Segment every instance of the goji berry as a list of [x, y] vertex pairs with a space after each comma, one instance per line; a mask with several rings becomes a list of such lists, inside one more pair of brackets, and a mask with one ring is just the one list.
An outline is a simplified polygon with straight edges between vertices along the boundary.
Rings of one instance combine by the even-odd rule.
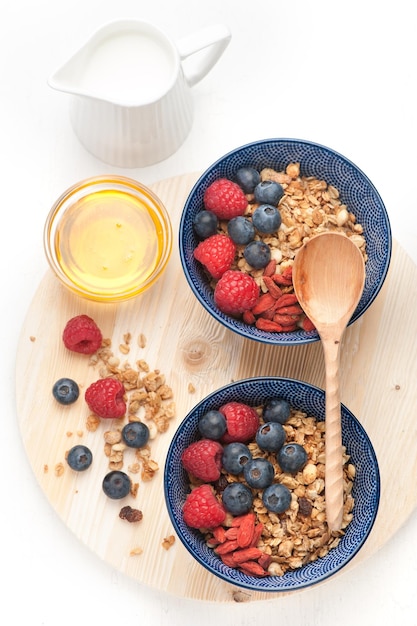
[[236, 540], [238, 535], [238, 527], [230, 527], [232, 528], [228, 528], [225, 532], [226, 539], [231, 540]]
[[265, 571], [260, 564], [255, 561], [248, 561], [239, 565], [239, 569], [244, 573], [249, 575], [263, 577], [268, 575], [268, 572]]
[[255, 526], [254, 533], [252, 539], [251, 546], [249, 547], [256, 547], [260, 538], [261, 538], [262, 532], [264, 527], [262, 523], [258, 522]]
[[269, 332], [283, 332], [283, 327], [279, 324], [276, 323], [276, 322], [259, 317], [256, 321], [255, 324], [256, 326], [259, 330], [263, 330]]
[[307, 317], [306, 316], [302, 322], [303, 331], [304, 330], [308, 332], [316, 329], [312, 321]]
[[298, 304], [293, 304], [295, 305], [288, 306], [276, 307], [276, 312], [282, 314], [296, 315], [300, 315], [303, 314], [303, 310], [301, 306]]
[[236, 564], [233, 559], [233, 557], [231, 553], [227, 553], [220, 556], [220, 557], [223, 563], [227, 566], [232, 568], [236, 568]]
[[254, 324], [256, 320], [255, 316], [251, 310], [245, 310], [242, 315], [243, 322], [249, 325], [253, 325]]
[[286, 332], [286, 333], [295, 331], [298, 327], [298, 321], [297, 321], [292, 324], [284, 326], [283, 324], [282, 327], [282, 331], [280, 332]]
[[255, 547], [249, 547], [243, 549], [237, 550], [233, 552], [233, 558], [236, 564], [240, 564], [248, 561], [255, 560], [262, 556], [263, 552]]
[[217, 546], [214, 550], [217, 554], [221, 555], [234, 552], [235, 550], [239, 548], [239, 547], [236, 540], [226, 540], [225, 542]]
[[265, 267], [263, 271], [263, 276], [272, 276], [276, 271], [276, 261], [273, 259], [271, 259], [267, 265]]
[[285, 327], [291, 326], [295, 324], [299, 318], [299, 316], [293, 317], [295, 316], [276, 313], [273, 318], [273, 321]]
[[261, 318], [272, 320], [275, 314], [275, 306], [273, 306], [271, 307], [265, 311], [259, 314], [259, 317], [263, 317]]
[[286, 278], [290, 278], [292, 280], [293, 267], [291, 266], [289, 266], [283, 270], [282, 275], [283, 276]]
[[263, 553], [262, 556], [257, 559], [257, 561], [262, 568], [266, 570], [267, 570], [272, 560], [271, 556], [265, 553]]
[[237, 537], [237, 541], [240, 548], [246, 548], [250, 546], [253, 538], [255, 527], [255, 515], [247, 515], [242, 521], [242, 522], [238, 528]]
[[260, 296], [256, 304], [251, 310], [255, 316], [260, 314], [265, 311], [269, 308], [274, 305], [275, 299], [268, 291]]
[[288, 286], [292, 285], [292, 278], [288, 278], [286, 277], [282, 274], [275, 274], [270, 278], [278, 285], [284, 286]]
[[263, 281], [268, 290], [269, 293], [276, 299], [280, 298], [282, 295], [282, 291], [280, 288], [274, 281], [271, 276], [263, 276]]
[[231, 527], [239, 527], [245, 519], [249, 516], [254, 516], [254, 513], [250, 511], [250, 512], [241, 515], [235, 516], [233, 518], [231, 522]]
[[212, 534], [213, 534], [215, 541], [216, 539], [219, 543], [223, 543], [226, 539], [226, 531], [224, 527], [222, 526], [218, 526], [212, 530]]
[[290, 305], [298, 304], [298, 300], [296, 295], [293, 293], [285, 293], [287, 294], [282, 294], [282, 295], [279, 299], [276, 304], [276, 309], [283, 307], [292, 306]]

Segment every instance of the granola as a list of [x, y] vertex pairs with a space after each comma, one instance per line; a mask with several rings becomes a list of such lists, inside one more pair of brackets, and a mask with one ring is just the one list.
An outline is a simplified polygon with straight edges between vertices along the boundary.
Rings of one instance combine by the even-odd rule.
[[[100, 377], [113, 377], [122, 382], [126, 390], [127, 398], [127, 420], [131, 422], [144, 420], [149, 428], [150, 440], [154, 439], [158, 434], [165, 433], [176, 414], [176, 408], [171, 387], [166, 383], [166, 379], [159, 369], [152, 370], [147, 362], [143, 359], [138, 359], [133, 367], [128, 361], [122, 363], [120, 359], [112, 351], [110, 339], [105, 339], [101, 348], [90, 359], [90, 365], [99, 368]], [[105, 431], [104, 436], [104, 451], [109, 460], [109, 469], [113, 470], [122, 468], [124, 464], [124, 454], [126, 446], [122, 443], [121, 428], [113, 431]], [[159, 469], [158, 463], [150, 458], [150, 449], [149, 445], [135, 452], [136, 461], [128, 466], [134, 474], [141, 472], [142, 481], [150, 481]], [[125, 333], [123, 337], [124, 343], [119, 345], [119, 351], [123, 354], [129, 353], [132, 338], [130, 333]], [[92, 415], [87, 418], [87, 430], [95, 430], [98, 424]], [[138, 339], [138, 345], [145, 347], [146, 339], [142, 333]]]
[[[273, 464], [275, 473], [274, 481], [285, 485], [291, 490], [291, 503], [289, 509], [281, 514], [270, 512], [262, 503], [262, 491], [252, 490], [254, 495], [253, 506], [256, 522], [262, 526], [262, 531], [255, 547], [268, 557], [266, 564], [266, 572], [270, 575], [281, 576], [291, 569], [296, 569], [325, 555], [338, 544], [353, 516], [354, 499], [352, 495], [352, 489], [356, 471], [345, 449], [343, 449], [344, 475], [344, 503], [342, 527], [339, 532], [330, 532], [326, 522], [325, 503], [325, 422], [319, 421], [303, 412], [291, 408], [291, 416], [284, 426], [287, 442], [296, 442], [303, 446], [307, 453], [308, 460], [302, 471], [294, 475], [282, 472], [277, 462], [275, 454], [260, 449], [255, 441], [248, 444], [253, 458], [265, 457]], [[223, 470], [221, 478], [215, 486], [219, 501], [225, 485], [237, 481], [245, 482], [243, 476], [228, 474]], [[205, 538], [208, 545], [215, 548], [216, 541], [212, 531], [205, 531]], [[224, 526], [229, 529], [233, 524], [234, 517], [228, 514]], [[257, 408], [262, 423], [262, 407]], [[197, 484], [191, 482], [191, 488]]]
[[[279, 204], [282, 221], [281, 226], [275, 235], [263, 235], [263, 240], [271, 247], [271, 256], [277, 263], [277, 268], [282, 270], [291, 265], [298, 249], [312, 237], [322, 232], [330, 230], [341, 232], [352, 239], [362, 252], [365, 261], [367, 260], [366, 243], [363, 233], [363, 226], [357, 222], [356, 217], [340, 199], [339, 191], [333, 186], [324, 181], [311, 176], [300, 176], [300, 163], [290, 163], [284, 172], [278, 172], [270, 168], [265, 168], [260, 172], [261, 180], [275, 180], [281, 184], [284, 189], [284, 194]], [[259, 270], [254, 271], [247, 263], [243, 257], [243, 253], [240, 249], [236, 262], [236, 269], [252, 274], [263, 288], [261, 277], [263, 272]], [[248, 196], [249, 201], [246, 216], [251, 216], [256, 208], [253, 197]], [[227, 224], [222, 222], [222, 229], [227, 233]]]
[[[280, 294], [293, 293], [292, 276], [292, 266], [298, 250], [315, 235], [328, 231], [337, 231], [350, 238], [357, 246], [367, 262], [366, 242], [363, 228], [347, 205], [342, 202], [338, 189], [324, 181], [312, 176], [301, 176], [299, 163], [290, 163], [284, 172], [279, 172], [271, 168], [265, 168], [259, 173], [262, 181], [270, 180], [278, 182], [283, 188], [284, 192], [278, 206], [281, 218], [280, 228], [271, 234], [256, 233], [255, 240], [261, 240], [269, 246], [272, 267], [271, 274], [266, 268], [254, 269], [244, 257], [245, 245], [237, 245], [235, 257], [230, 269], [240, 271], [250, 275], [259, 286], [261, 294], [272, 293], [272, 289], [277, 290], [276, 281]], [[311, 330], [309, 323], [304, 327], [305, 316], [293, 305], [284, 318], [280, 315], [268, 318], [265, 311], [260, 314], [260, 320], [250, 309], [242, 318], [248, 324], [255, 324], [259, 329], [280, 332], [301, 328]], [[258, 205], [253, 194], [246, 194], [248, 203], [244, 216], [250, 220]], [[228, 236], [228, 220], [220, 220], [217, 231]], [[211, 277], [211, 285], [214, 290], [217, 281]]]

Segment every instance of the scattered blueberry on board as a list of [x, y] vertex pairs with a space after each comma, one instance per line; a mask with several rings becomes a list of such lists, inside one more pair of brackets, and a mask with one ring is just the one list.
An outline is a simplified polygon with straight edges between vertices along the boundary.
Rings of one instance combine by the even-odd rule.
[[129, 477], [125, 472], [119, 470], [115, 470], [108, 473], [104, 478], [102, 483], [102, 487], [105, 494], [107, 496], [111, 499], [121, 499], [125, 497], [130, 493], [131, 485], [131, 481]]
[[78, 399], [79, 395], [79, 387], [77, 383], [73, 380], [65, 377], [61, 378], [55, 382], [52, 389], [52, 393], [54, 397], [60, 404], [67, 405], [74, 403]]
[[72, 469], [79, 472], [87, 470], [91, 465], [93, 460], [93, 456], [91, 450], [87, 446], [81, 445], [76, 445], [71, 448], [68, 453], [66, 459], [69, 466]]
[[121, 432], [124, 443], [129, 447], [136, 448], [140, 448], [144, 447], [147, 443], [150, 436], [150, 432], [148, 427], [145, 423], [141, 422], [129, 422], [123, 427]]

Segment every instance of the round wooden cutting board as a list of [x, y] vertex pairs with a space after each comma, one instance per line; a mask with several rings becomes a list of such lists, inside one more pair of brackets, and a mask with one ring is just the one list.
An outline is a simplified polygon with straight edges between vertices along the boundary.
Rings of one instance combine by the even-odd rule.
[[[165, 457], [173, 432], [192, 406], [213, 390], [233, 380], [259, 375], [275, 375], [301, 379], [321, 387], [325, 386], [321, 342], [299, 347], [275, 347], [244, 339], [221, 326], [197, 302], [183, 275], [176, 245], [164, 276], [146, 293], [132, 301], [116, 305], [98, 304], [81, 299], [65, 290], [49, 270], [41, 283], [28, 311], [18, 345], [16, 378], [18, 419], [25, 449], [41, 488], [62, 520], [87, 547], [118, 570], [140, 582], [181, 597], [212, 601], [233, 601], [240, 590], [216, 578], [194, 561], [178, 538], [168, 550], [163, 547], [164, 539], [175, 534], [165, 507], [163, 491], [163, 471]], [[382, 487], [379, 513], [369, 539], [346, 569], [361, 562], [382, 547], [402, 526], [416, 506], [417, 490], [409, 488], [417, 474], [416, 418], [417, 381], [417, 268], [399, 245], [395, 244], [389, 273], [382, 290], [369, 310], [345, 332], [341, 354], [341, 400], [360, 420], [370, 436], [379, 459]], [[152, 458], [158, 463], [159, 469], [152, 480], [144, 483], [138, 475], [138, 496], [122, 502], [108, 500], [101, 490], [102, 478], [108, 470], [108, 460], [105, 455], [103, 433], [113, 425], [103, 422], [95, 433], [86, 430], [87, 407], [82, 400], [68, 407], [60, 407], [52, 397], [52, 385], [59, 377], [70, 376], [85, 388], [100, 376], [85, 356], [71, 353], [63, 347], [61, 336], [66, 320], [84, 312], [95, 319], [122, 362], [144, 359], [152, 369], [159, 369], [173, 389], [176, 413], [167, 432], [156, 437], [151, 443]], [[151, 187], [166, 204], [176, 234], [183, 204], [198, 175], [190, 174], [159, 182]], [[60, 477], [54, 470], [60, 462], [65, 467], [65, 452], [76, 443], [84, 443], [92, 449], [95, 461], [87, 472], [78, 474], [67, 468]], [[119, 519], [119, 511], [125, 503], [143, 511], [143, 520], [136, 525]], [[126, 355], [118, 351], [126, 333], [132, 334], [130, 353]], [[244, 592], [250, 600], [271, 599], [271, 593]], [[141, 333], [146, 337], [146, 347], [140, 347], [137, 340]], [[401, 494], [402, 508], [390, 506]], [[19, 388], [20, 380], [25, 380], [25, 394]], [[126, 466], [132, 461], [126, 454]]]

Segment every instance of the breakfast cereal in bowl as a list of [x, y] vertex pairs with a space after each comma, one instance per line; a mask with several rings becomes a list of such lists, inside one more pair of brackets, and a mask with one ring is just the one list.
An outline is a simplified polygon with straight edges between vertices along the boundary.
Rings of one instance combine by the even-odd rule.
[[362, 252], [366, 266], [366, 278], [364, 292], [350, 323], [362, 315], [378, 294], [388, 270], [392, 246], [389, 220], [381, 198], [367, 177], [352, 163], [331, 149], [306, 141], [278, 139], [255, 142], [237, 149], [221, 158], [200, 177], [186, 201], [180, 224], [180, 255], [185, 275], [194, 294], [207, 311], [228, 328], [246, 337], [267, 343], [292, 345], [316, 341], [319, 335], [298, 302], [292, 284], [292, 266], [297, 252], [303, 244], [316, 235], [330, 230], [339, 232], [350, 238]]

